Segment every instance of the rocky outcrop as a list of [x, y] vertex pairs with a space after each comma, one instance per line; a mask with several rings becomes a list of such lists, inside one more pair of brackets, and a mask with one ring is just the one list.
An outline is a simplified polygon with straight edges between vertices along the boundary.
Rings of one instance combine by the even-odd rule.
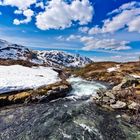
[[116, 109], [128, 108], [128, 109], [132, 108], [130, 109], [136, 109], [136, 105], [137, 107], [140, 102], [139, 101], [139, 95], [136, 94], [136, 90], [135, 88], [139, 83], [138, 79], [130, 78], [126, 77], [128, 78], [124, 78], [120, 84], [114, 87], [110, 90], [105, 91], [101, 91], [97, 92], [97, 97], [93, 97], [95, 98], [93, 99], [97, 101], [95, 102], [101, 105], [109, 105], [111, 108]]
[[140, 127], [140, 95], [138, 94], [137, 93], [137, 88], [136, 88], [139, 84], [139, 80], [135, 78], [130, 78], [126, 77], [128, 78], [124, 78], [124, 80], [118, 85], [114, 87], [110, 90], [105, 90], [107, 91], [102, 90], [98, 91], [96, 96], [93, 97], [94, 102], [104, 108], [115, 111], [117, 110], [118, 111], [119, 109], [120, 114], [125, 112], [127, 114], [123, 115], [120, 115], [120, 117], [132, 123], [133, 123], [139, 127]]
[[63, 97], [64, 97], [68, 94], [71, 89], [71, 85], [66, 81], [60, 81], [62, 82], [57, 82], [57, 83], [41, 87], [37, 89], [31, 90], [26, 90], [26, 91], [4, 94], [0, 95], [0, 106], [11, 105], [11, 104], [28, 103], [34, 103], [39, 102], [48, 101], [56, 99]]

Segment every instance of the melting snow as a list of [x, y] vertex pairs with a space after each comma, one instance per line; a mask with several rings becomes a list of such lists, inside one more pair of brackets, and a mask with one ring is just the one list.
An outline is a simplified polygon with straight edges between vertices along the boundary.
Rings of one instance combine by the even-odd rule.
[[36, 88], [41, 86], [51, 84], [61, 80], [59, 79], [58, 74], [58, 73], [53, 70], [49, 67], [33, 67], [31, 68], [18, 65], [13, 65], [11, 66], [0, 66], [0, 93], [4, 93], [12, 91], [27, 89], [31, 89]]

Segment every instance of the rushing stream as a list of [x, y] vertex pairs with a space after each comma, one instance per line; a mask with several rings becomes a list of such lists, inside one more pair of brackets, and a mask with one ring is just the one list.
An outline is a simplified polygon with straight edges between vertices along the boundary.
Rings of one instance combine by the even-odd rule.
[[89, 96], [93, 95], [92, 96], [96, 95], [96, 92], [100, 89], [106, 89], [106, 86], [103, 85], [99, 83], [92, 81], [87, 81], [81, 78], [77, 77], [72, 77], [68, 79], [69, 83], [71, 83], [73, 89], [70, 94], [76, 96], [82, 97], [83, 96]]
[[[136, 127], [129, 124], [121, 120], [116, 118], [117, 113], [113, 112], [106, 111], [100, 108], [90, 101], [80, 100], [75, 101], [68, 98], [62, 98], [64, 99], [59, 99], [55, 101], [52, 101], [48, 103], [39, 104], [23, 105], [16, 105], [1, 109], [0, 112], [0, 140], [138, 140], [140, 135], [139, 131]], [[105, 86], [99, 83], [93, 82], [89, 82], [79, 78], [71, 78], [67, 80], [72, 84], [73, 89], [69, 96], [75, 96], [79, 97], [86, 96], [95, 95], [97, 90], [101, 88], [106, 88]]]

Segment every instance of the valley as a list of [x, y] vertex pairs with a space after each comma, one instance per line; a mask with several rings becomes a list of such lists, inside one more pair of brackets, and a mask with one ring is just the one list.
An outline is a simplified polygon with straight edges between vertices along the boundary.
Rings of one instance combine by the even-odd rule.
[[[140, 137], [139, 128], [140, 130], [140, 93], [140, 75], [139, 62], [129, 62], [125, 63], [111, 62], [94, 62], [88, 58], [77, 55], [73, 55], [58, 51], [47, 51], [39, 52], [30, 50], [25, 47], [8, 43], [5, 41], [1, 41], [0, 52], [0, 120], [1, 124], [0, 128], [1, 132], [0, 137], [1, 140], [22, 139], [38, 139], [42, 140], [47, 138], [47, 140], [83, 139], [110, 140], [110, 138], [116, 140], [138, 140]], [[107, 130], [103, 129], [107, 127]]]

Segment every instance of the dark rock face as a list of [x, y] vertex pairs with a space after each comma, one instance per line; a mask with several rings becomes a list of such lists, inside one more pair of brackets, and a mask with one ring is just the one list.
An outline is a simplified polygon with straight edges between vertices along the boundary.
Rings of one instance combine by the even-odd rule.
[[9, 108], [5, 109], [5, 108], [1, 109], [0, 114], [0, 139], [3, 140], [84, 140], [82, 139], [89, 140], [129, 140], [139, 138], [139, 133], [138, 129], [131, 125], [126, 123], [119, 119], [116, 119], [116, 113], [107, 112], [101, 109], [92, 103], [83, 101], [79, 101], [75, 102], [67, 99], [60, 99], [53, 102], [41, 104], [33, 104], [30, 106], [13, 106]]

